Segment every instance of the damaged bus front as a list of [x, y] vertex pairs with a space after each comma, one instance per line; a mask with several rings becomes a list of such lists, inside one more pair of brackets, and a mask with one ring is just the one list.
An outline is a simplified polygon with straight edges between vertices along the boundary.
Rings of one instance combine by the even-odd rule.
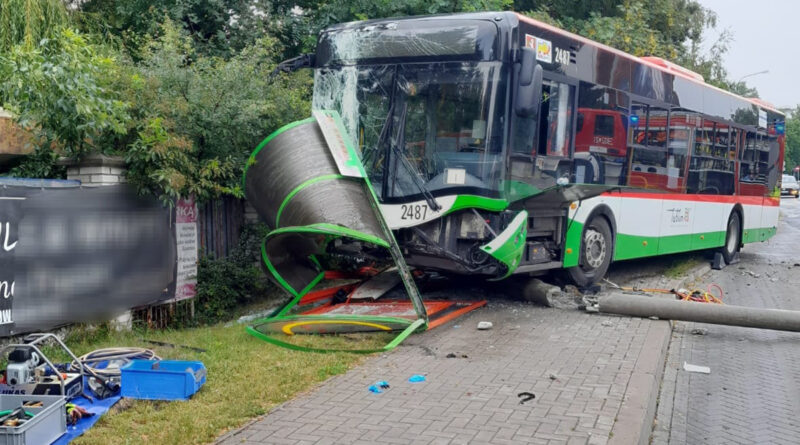
[[340, 113], [346, 129], [361, 153], [362, 161], [381, 202], [381, 210], [397, 237], [409, 264], [417, 267], [450, 272], [502, 277], [509, 275], [518, 267], [526, 242], [527, 216], [525, 210], [508, 210], [506, 164], [512, 65], [511, 34], [514, 22], [504, 15], [473, 16], [466, 18], [458, 16], [364, 22], [341, 25], [326, 30], [320, 37], [315, 62], [314, 109], [334, 109]]

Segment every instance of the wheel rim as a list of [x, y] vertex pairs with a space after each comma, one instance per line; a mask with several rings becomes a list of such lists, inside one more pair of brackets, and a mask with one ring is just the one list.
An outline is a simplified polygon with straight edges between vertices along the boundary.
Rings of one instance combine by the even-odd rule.
[[584, 237], [584, 256], [585, 264], [589, 266], [592, 269], [596, 269], [601, 266], [605, 258], [607, 249], [606, 240], [600, 232], [590, 228], [586, 230]]
[[726, 243], [726, 250], [730, 253], [734, 253], [736, 249], [737, 240], [736, 239], [739, 229], [738, 218], [732, 218], [728, 228], [727, 238]]

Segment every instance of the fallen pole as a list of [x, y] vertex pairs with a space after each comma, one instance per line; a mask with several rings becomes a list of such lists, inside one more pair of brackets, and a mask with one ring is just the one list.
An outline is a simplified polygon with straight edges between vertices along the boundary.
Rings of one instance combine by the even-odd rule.
[[661, 319], [667, 319], [746, 327], [775, 330], [800, 332], [800, 311], [794, 311], [775, 309], [762, 309], [738, 306], [703, 303], [620, 293], [613, 293], [599, 299], [599, 312], [642, 317], [657, 317]]

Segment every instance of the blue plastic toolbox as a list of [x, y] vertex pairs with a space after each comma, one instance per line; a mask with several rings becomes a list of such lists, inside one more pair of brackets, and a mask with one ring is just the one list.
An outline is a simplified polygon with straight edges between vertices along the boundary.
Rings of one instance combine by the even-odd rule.
[[121, 396], [129, 398], [155, 400], [185, 400], [191, 397], [206, 381], [206, 369], [202, 362], [194, 361], [160, 360], [156, 361], [148, 360], [133, 360], [121, 368]]

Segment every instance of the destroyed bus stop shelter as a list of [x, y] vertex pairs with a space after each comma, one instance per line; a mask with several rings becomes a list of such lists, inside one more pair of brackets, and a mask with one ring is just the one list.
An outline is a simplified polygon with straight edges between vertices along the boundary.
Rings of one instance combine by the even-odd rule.
[[[255, 150], [248, 161], [243, 179], [246, 196], [263, 219], [273, 228], [262, 244], [262, 260], [272, 278], [291, 295], [290, 300], [268, 317], [257, 321], [247, 328], [250, 334], [276, 345], [301, 350], [318, 350], [285, 342], [276, 335], [367, 332], [399, 332], [398, 336], [382, 349], [392, 349], [414, 332], [435, 326], [482, 305], [486, 302], [423, 302], [412, 276], [398, 245], [379, 208], [378, 200], [355, 150], [346, 134], [340, 116], [334, 111], [314, 111], [314, 117], [284, 126], [266, 138]], [[370, 293], [372, 299], [351, 298], [360, 286], [350, 284], [309, 293], [326, 276], [318, 257], [327, 253], [331, 243], [344, 243], [385, 258], [395, 265], [371, 280], [384, 280]], [[373, 300], [399, 283], [404, 285], [409, 300], [374, 301]], [[369, 280], [361, 286], [373, 286]]]

